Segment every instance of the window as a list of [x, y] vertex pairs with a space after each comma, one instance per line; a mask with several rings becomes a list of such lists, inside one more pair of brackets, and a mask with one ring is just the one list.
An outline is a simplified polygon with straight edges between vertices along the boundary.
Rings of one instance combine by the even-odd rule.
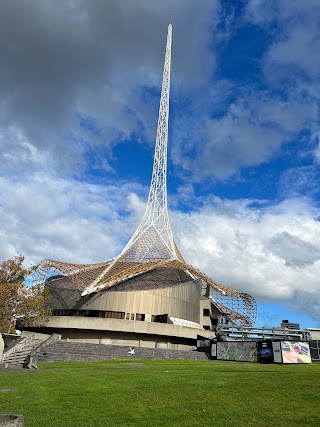
[[[125, 317], [125, 313], [123, 312], [108, 311], [88, 310], [70, 310], [56, 309], [58, 310], [54, 310], [53, 315], [56, 316], [67, 316], [88, 317], [101, 318], [105, 318], [124, 319]], [[129, 312], [126, 316], [130, 316]]]
[[208, 308], [204, 308], [203, 311], [203, 316], [209, 317], [210, 315], [210, 310]]

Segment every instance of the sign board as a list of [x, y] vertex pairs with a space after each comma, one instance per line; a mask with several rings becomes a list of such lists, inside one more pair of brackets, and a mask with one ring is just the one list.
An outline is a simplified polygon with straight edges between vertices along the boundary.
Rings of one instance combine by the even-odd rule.
[[275, 342], [274, 340], [273, 345], [273, 353], [274, 363], [282, 363], [281, 345], [281, 343], [279, 342]]
[[208, 339], [198, 339], [197, 342], [197, 348], [204, 347], [210, 347], [210, 340]]
[[258, 362], [263, 363], [272, 363], [273, 361], [273, 354], [272, 341], [267, 339], [268, 340], [260, 340], [257, 342], [258, 352]]
[[256, 341], [227, 341], [225, 342], [217, 342], [217, 359], [220, 360], [242, 361], [253, 362], [257, 362], [257, 350]]
[[281, 343], [281, 347], [282, 359], [283, 363], [311, 363], [311, 358], [309, 344], [308, 342], [283, 341]]
[[217, 355], [217, 343], [212, 343], [211, 346], [211, 357], [215, 358]]

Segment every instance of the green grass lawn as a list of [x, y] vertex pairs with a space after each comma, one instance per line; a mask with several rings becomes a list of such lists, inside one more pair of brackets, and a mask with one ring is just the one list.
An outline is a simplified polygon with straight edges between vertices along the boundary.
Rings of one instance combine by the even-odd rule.
[[25, 415], [25, 427], [78, 426], [146, 426], [150, 427], [175, 426], [213, 426], [217, 427], [230, 426], [266, 426], [270, 427], [291, 426], [320, 426], [319, 402], [320, 398], [320, 364], [304, 365], [264, 365], [258, 364], [215, 361], [151, 361], [134, 359], [86, 363], [56, 363], [40, 364], [37, 371], [16, 372], [0, 371], [0, 413], [19, 413]]

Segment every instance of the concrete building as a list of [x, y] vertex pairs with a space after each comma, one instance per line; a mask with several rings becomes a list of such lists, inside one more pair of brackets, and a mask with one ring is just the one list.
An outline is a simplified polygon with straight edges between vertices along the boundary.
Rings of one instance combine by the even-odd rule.
[[63, 339], [116, 344], [184, 349], [190, 348], [195, 345], [197, 336], [208, 337], [213, 336], [218, 317], [223, 313], [233, 323], [252, 325], [256, 315], [256, 303], [251, 296], [215, 282], [202, 272], [185, 262], [173, 238], [168, 215], [166, 177], [168, 130], [171, 54], [172, 25], [169, 23], [167, 39], [153, 171], [146, 211], [138, 228], [119, 256], [101, 263], [84, 265], [73, 264], [50, 260], [43, 261], [37, 271], [38, 279], [44, 279], [52, 296], [52, 304], [53, 314], [41, 328], [42, 332], [59, 332]]

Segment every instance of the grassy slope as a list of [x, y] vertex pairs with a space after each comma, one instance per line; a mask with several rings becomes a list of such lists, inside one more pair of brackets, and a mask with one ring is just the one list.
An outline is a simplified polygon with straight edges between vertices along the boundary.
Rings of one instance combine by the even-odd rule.
[[65, 363], [41, 364], [38, 372], [0, 372], [0, 389], [11, 388], [15, 390], [8, 392], [0, 392], [0, 413], [24, 413], [26, 427], [77, 426], [152, 426], [156, 427], [169, 426], [246, 426], [315, 426], [320, 425], [320, 417], [318, 406], [320, 395], [319, 381], [320, 375], [320, 364], [306, 365], [266, 365], [230, 362], [158, 361], [135, 360], [131, 366], [128, 361], [113, 360], [93, 363]]

